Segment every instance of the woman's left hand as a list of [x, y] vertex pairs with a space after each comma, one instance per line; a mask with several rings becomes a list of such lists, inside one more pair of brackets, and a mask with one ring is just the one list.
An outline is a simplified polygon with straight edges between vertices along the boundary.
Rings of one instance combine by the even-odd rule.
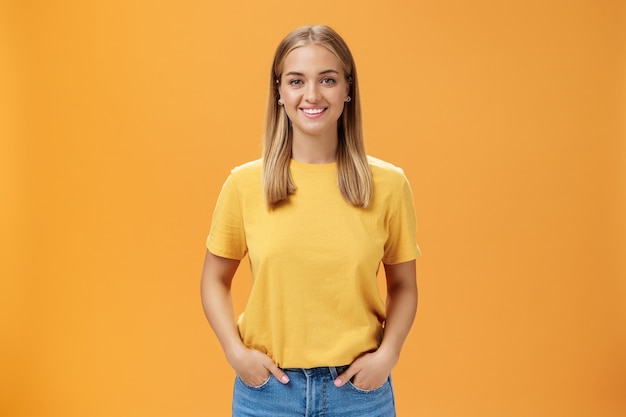
[[398, 358], [379, 349], [379, 350], [362, 356], [357, 359], [340, 375], [335, 379], [334, 384], [338, 387], [342, 386], [351, 380], [354, 385], [359, 388], [365, 390], [372, 390], [381, 387], [385, 382], [391, 373], [391, 371], [397, 362]]
[[340, 387], [352, 380], [353, 384], [360, 389], [371, 390], [382, 386], [390, 375], [391, 371], [398, 361], [402, 345], [408, 333], [415, 316], [417, 304], [417, 291], [415, 265], [415, 260], [395, 264], [385, 264], [385, 273], [387, 281], [387, 305], [383, 339], [378, 349], [374, 352], [362, 355], [358, 358], [340, 375], [334, 380], [335, 386]]

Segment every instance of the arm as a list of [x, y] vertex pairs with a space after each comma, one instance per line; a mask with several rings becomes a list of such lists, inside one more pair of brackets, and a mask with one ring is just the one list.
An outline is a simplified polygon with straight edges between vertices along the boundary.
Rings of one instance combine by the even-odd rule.
[[261, 352], [249, 349], [242, 343], [236, 324], [231, 292], [231, 283], [240, 261], [216, 256], [207, 250], [202, 274], [201, 287], [202, 304], [206, 316], [221, 345], [227, 359], [229, 363], [244, 382], [252, 386], [261, 385], [271, 373], [280, 381], [285, 383], [289, 381], [285, 373], [277, 367], [271, 359]]
[[387, 283], [387, 299], [386, 318], [383, 339], [377, 351], [361, 356], [335, 380], [335, 386], [341, 386], [354, 377], [354, 383], [362, 389], [374, 389], [382, 385], [388, 377], [399, 358], [401, 349], [411, 327], [415, 317], [417, 306], [416, 262], [414, 260], [393, 265], [385, 265], [385, 271]]

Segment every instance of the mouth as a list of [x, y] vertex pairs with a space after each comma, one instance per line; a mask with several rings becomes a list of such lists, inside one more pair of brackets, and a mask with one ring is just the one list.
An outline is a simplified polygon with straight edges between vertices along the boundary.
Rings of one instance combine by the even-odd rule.
[[300, 109], [307, 117], [312, 118], [320, 117], [326, 110], [328, 108], [300, 108]]

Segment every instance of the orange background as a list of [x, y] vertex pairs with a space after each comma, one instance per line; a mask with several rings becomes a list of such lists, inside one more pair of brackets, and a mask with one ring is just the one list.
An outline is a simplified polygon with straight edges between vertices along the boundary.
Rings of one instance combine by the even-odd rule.
[[[229, 168], [259, 156], [269, 67], [276, 43], [291, 29], [310, 22], [333, 25], [350, 44], [360, 71], [368, 152], [403, 167], [414, 189], [423, 257], [419, 261], [420, 306], [416, 322], [394, 375], [400, 416], [476, 416], [626, 416], [626, 115], [625, 6], [621, 0], [471, 1], [394, 0], [375, 2], [322, 0], [311, 3], [277, 1], [4, 1], [0, 5], [0, 158], [2, 227], [0, 373], [0, 416], [51, 416], [229, 416], [233, 375], [200, 309], [199, 278], [212, 207]], [[242, 308], [249, 276], [243, 267], [236, 281], [237, 310]]]

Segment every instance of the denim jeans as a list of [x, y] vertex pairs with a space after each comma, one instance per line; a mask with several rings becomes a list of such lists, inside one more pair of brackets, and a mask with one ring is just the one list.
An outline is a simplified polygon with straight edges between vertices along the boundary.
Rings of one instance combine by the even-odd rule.
[[235, 382], [233, 400], [233, 417], [395, 417], [395, 403], [392, 385], [390, 377], [381, 387], [371, 390], [363, 390], [357, 387], [350, 382], [338, 388], [334, 385], [333, 381], [347, 366], [341, 367], [326, 367], [307, 369], [284, 369], [290, 379], [290, 383], [282, 384], [271, 375], [262, 385], [255, 387], [248, 386], [237, 376]]

